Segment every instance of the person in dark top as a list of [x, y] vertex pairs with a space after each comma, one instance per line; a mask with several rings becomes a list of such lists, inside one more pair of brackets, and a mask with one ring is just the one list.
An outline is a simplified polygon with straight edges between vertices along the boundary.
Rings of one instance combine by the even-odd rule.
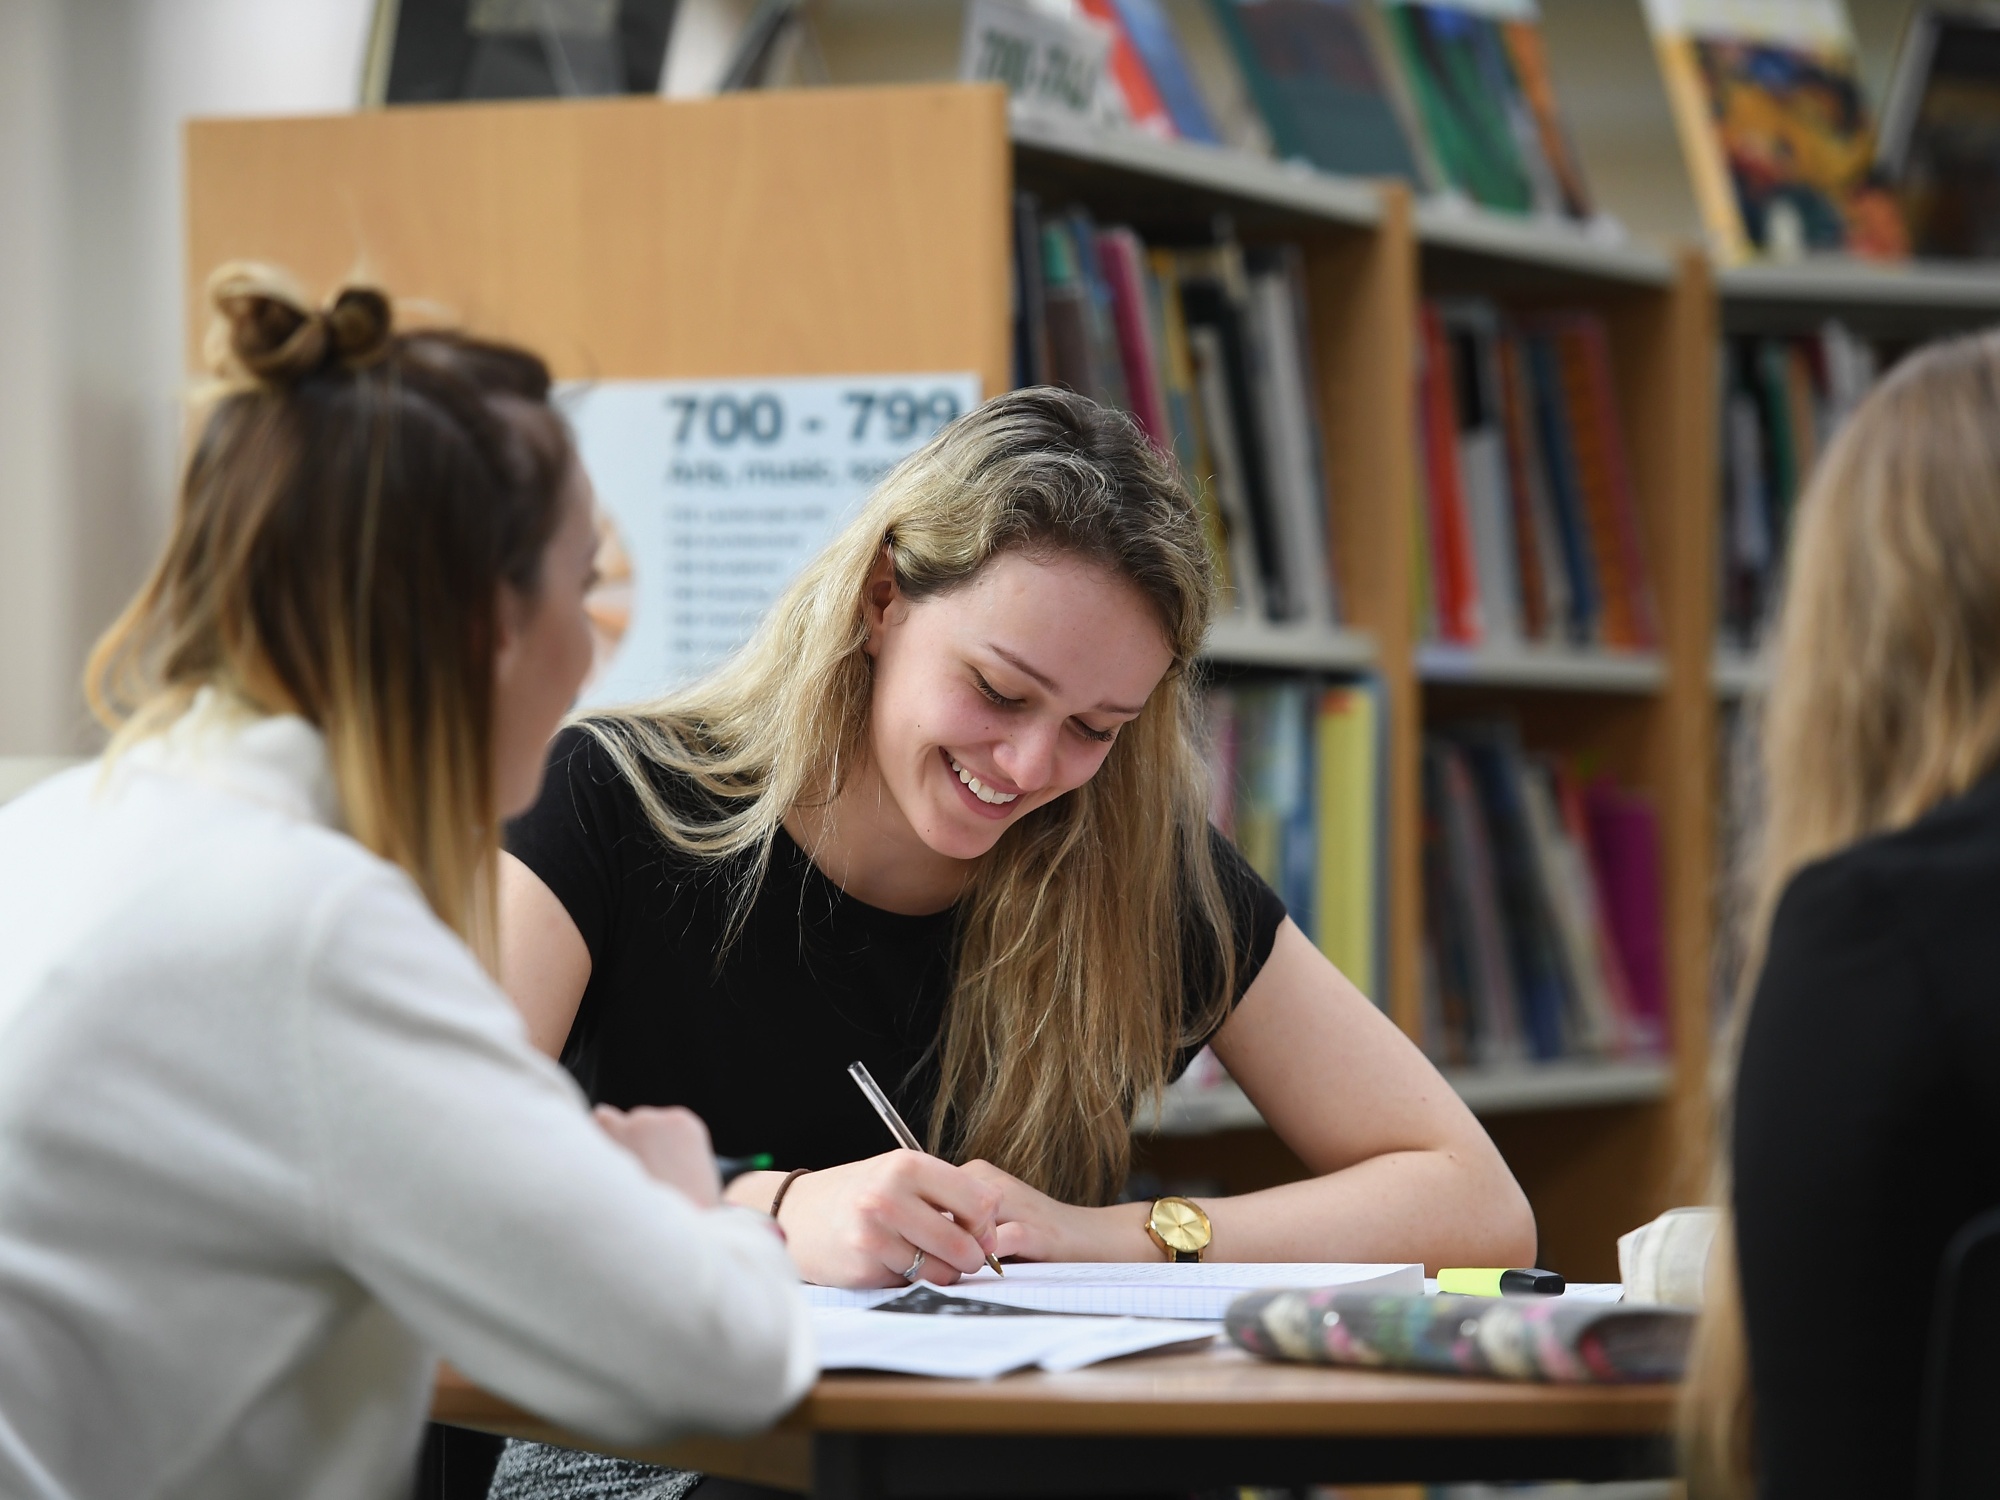
[[1730, 1141], [1732, 1227], [1711, 1263], [1695, 1397], [1695, 1493], [1788, 1499], [1912, 1494], [1918, 1479], [1918, 1416], [1929, 1321], [1942, 1254], [1955, 1231], [2000, 1200], [2000, 1010], [1994, 982], [2000, 964], [2000, 708], [2000, 338], [1990, 335], [1935, 346], [1903, 363], [1861, 404], [1830, 448], [1799, 509], [1761, 748], [1768, 811], [1750, 911], [1765, 952], [1743, 1026]]
[[[710, 677], [641, 709], [587, 719], [556, 742], [540, 803], [509, 829], [501, 892], [502, 976], [537, 1037], [599, 1099], [626, 1107], [685, 1103], [704, 1116], [722, 1153], [773, 1152], [779, 1170], [737, 1179], [731, 1200], [778, 1213], [808, 1279], [857, 1286], [952, 1280], [999, 1256], [1074, 1260], [1164, 1257], [1147, 1233], [1149, 1204], [1116, 1204], [1128, 1164], [1132, 1113], [1209, 1044], [1319, 1178], [1202, 1207], [1212, 1224], [1211, 1258], [1509, 1264], [1533, 1257], [1532, 1217], [1486, 1135], [1417, 1050], [1311, 946], [1239, 855], [1209, 827], [1194, 664], [1213, 608], [1213, 570], [1197, 507], [1130, 418], [1066, 391], [1038, 388], [997, 398], [955, 423], [898, 469], [777, 603], [752, 642]], [[935, 1155], [895, 1151], [845, 1070], [864, 1060]]]
[[[1195, 667], [1216, 589], [1199, 510], [1130, 418], [1066, 391], [1032, 388], [995, 399], [955, 423], [887, 477], [856, 519], [780, 598], [752, 641], [711, 676], [643, 708], [587, 718], [555, 742], [540, 803], [509, 829], [500, 889], [502, 976], [538, 1043], [561, 1058], [592, 1097], [629, 1109], [685, 1104], [706, 1120], [719, 1153], [772, 1152], [779, 1170], [738, 1177], [728, 1198], [776, 1216], [806, 1279], [845, 1287], [956, 1280], [993, 1255], [1038, 1260], [1164, 1260], [1150, 1203], [1121, 1203], [1133, 1114], [1208, 1044], [1316, 1178], [1199, 1206], [1211, 1259], [1530, 1264], [1536, 1243], [1526, 1200], [1483, 1130], [1417, 1049], [1313, 947], [1235, 850], [1209, 828]], [[897, 1150], [846, 1072], [863, 1060], [934, 1155]], [[550, 1458], [539, 1481], [504, 1467], [495, 1496], [571, 1493], [583, 1481]], [[589, 1482], [633, 1496], [680, 1493], [656, 1474]]]

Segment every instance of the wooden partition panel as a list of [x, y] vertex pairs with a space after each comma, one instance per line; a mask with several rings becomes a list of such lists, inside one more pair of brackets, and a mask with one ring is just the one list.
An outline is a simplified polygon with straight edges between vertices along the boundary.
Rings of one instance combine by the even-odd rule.
[[563, 378], [977, 371], [989, 396], [1009, 387], [1009, 232], [1011, 156], [1001, 89], [952, 86], [766, 93], [692, 102], [634, 99], [408, 107], [335, 117], [192, 122], [187, 133], [190, 364], [195, 366], [206, 318], [201, 287], [214, 265], [232, 259], [263, 259], [290, 269], [314, 295], [358, 273], [406, 299], [430, 300], [450, 322], [537, 349]]

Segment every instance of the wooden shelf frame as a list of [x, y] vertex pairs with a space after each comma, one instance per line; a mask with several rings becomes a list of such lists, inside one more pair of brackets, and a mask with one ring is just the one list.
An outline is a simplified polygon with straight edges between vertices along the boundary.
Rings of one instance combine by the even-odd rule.
[[[1603, 240], [1588, 230], [1415, 202], [1401, 184], [1347, 182], [1222, 152], [1062, 130], [1011, 117], [997, 86], [930, 85], [760, 93], [693, 102], [640, 99], [414, 107], [327, 118], [194, 122], [187, 131], [189, 368], [197, 367], [202, 278], [223, 259], [264, 258], [325, 290], [361, 266], [400, 295], [448, 308], [471, 327], [542, 350], [560, 378], [652, 378], [970, 370], [992, 394], [1010, 383], [1010, 219], [1017, 186], [1162, 238], [1204, 238], [1225, 213], [1245, 240], [1297, 243], [1304, 260], [1326, 448], [1330, 553], [1349, 620], [1339, 633], [1218, 628], [1210, 656], [1218, 665], [1375, 675], [1385, 702], [1385, 1009], [1413, 1034], [1420, 1014], [1421, 880], [1420, 752], [1427, 715], [1490, 710], [1519, 715], [1530, 745], [1580, 751], [1655, 797], [1663, 830], [1673, 1039], [1670, 1086], [1578, 1079], [1511, 1094], [1525, 1112], [1492, 1114], [1493, 1130], [1537, 1205], [1547, 1259], [1582, 1280], [1608, 1277], [1613, 1236], [1679, 1199], [1680, 1120], [1700, 1097], [1705, 1067], [1712, 676], [1712, 372], [1717, 298], [1705, 263]], [[1663, 627], [1662, 650], [1644, 661], [1553, 652], [1482, 658], [1471, 681], [1415, 642], [1412, 568], [1419, 486], [1414, 442], [1415, 321], [1422, 295], [1482, 291], [1520, 306], [1593, 306], [1606, 316]]]

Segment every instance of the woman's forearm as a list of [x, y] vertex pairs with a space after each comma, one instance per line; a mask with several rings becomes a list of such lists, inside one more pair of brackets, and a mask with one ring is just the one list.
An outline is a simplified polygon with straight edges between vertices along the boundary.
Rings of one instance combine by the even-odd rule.
[[[1532, 1214], [1514, 1181], [1497, 1159], [1479, 1162], [1452, 1151], [1406, 1151], [1383, 1154], [1336, 1173], [1233, 1197], [1195, 1199], [1210, 1218], [1215, 1236], [1205, 1259], [1223, 1261], [1423, 1262], [1431, 1273], [1441, 1266], [1524, 1266], [1533, 1264], [1536, 1244]], [[1161, 1254], [1144, 1231], [1149, 1207], [1141, 1202], [1081, 1211], [1075, 1258], [1110, 1260], [1153, 1259]]]

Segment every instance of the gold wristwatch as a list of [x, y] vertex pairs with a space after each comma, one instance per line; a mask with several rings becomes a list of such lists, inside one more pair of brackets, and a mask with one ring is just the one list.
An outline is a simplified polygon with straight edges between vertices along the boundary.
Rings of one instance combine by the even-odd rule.
[[1212, 1240], [1212, 1225], [1204, 1211], [1189, 1199], [1169, 1195], [1152, 1201], [1145, 1232], [1171, 1262], [1199, 1262]]

